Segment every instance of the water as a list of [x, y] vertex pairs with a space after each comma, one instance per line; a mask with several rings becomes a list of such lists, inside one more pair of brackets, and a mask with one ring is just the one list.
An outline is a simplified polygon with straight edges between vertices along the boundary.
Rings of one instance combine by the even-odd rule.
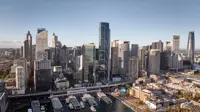
[[[112, 104], [111, 105], [107, 105], [105, 102], [101, 101], [99, 101], [96, 97], [96, 101], [98, 102], [98, 107], [96, 107], [97, 112], [134, 112], [129, 108], [127, 107], [122, 103], [113, 97], [111, 96], [107, 96], [112, 100]], [[63, 109], [65, 110], [62, 112], [91, 112], [90, 107], [88, 103], [85, 103], [86, 108], [85, 109], [77, 110], [69, 110], [65, 102], [66, 101], [62, 101]], [[46, 112], [52, 112], [52, 109], [51, 104], [48, 104], [48, 111]], [[21, 110], [17, 111], [20, 112], [27, 112], [28, 108], [30, 108], [31, 107], [27, 107], [27, 108], [25, 108]], [[79, 98], [78, 99], [79, 101]]]

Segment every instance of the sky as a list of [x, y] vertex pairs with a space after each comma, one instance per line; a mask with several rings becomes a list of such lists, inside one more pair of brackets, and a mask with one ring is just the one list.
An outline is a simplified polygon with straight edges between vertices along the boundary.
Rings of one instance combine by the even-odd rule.
[[109, 22], [111, 31], [111, 40], [125, 40], [130, 41], [131, 44], [138, 44], [141, 46], [150, 44], [154, 41], [162, 40], [163, 42], [168, 41], [172, 41], [172, 35], [180, 35], [180, 48], [186, 48], [187, 40], [189, 31], [194, 31], [195, 33], [196, 48], [200, 48], [200, 44], [197, 43], [200, 41], [200, 0], [0, 0], [0, 47], [18, 47], [22, 46], [25, 36], [29, 29], [33, 38], [33, 43], [35, 43], [37, 29], [42, 27], [48, 29], [48, 38], [51, 40], [53, 32], [57, 35], [62, 44], [68, 46], [78, 46], [89, 43], [95, 43], [98, 47], [99, 33], [99, 22]]

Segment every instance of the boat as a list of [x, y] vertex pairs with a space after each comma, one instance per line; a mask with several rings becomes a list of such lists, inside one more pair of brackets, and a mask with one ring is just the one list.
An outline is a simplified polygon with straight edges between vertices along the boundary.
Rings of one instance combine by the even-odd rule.
[[68, 96], [70, 97], [66, 98], [65, 102], [66, 100], [66, 104], [70, 104], [67, 106], [71, 109], [76, 109], [74, 110], [79, 109], [81, 109], [81, 106], [78, 101], [76, 97], [74, 96]]
[[91, 106], [90, 109], [92, 112], [96, 112], [96, 110], [94, 106]]
[[80, 103], [82, 109], [86, 107], [85, 106], [83, 102], [81, 100]]
[[73, 109], [73, 106], [70, 102], [69, 105], [68, 105], [71, 110]]
[[107, 97], [107, 95], [102, 92], [98, 92], [97, 95], [100, 101], [101, 100], [105, 102], [105, 103], [110, 104], [112, 103], [112, 100], [111, 99]]
[[97, 106], [98, 105], [97, 102], [96, 102], [94, 97], [89, 94], [84, 94], [82, 98], [81, 96], [81, 98], [83, 102], [87, 102], [91, 105], [89, 106]]

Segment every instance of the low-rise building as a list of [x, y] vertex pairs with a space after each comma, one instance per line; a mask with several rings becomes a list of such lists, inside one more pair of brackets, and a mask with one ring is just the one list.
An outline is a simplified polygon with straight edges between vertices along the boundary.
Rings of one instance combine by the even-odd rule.
[[67, 89], [69, 86], [69, 81], [65, 78], [57, 78], [54, 83], [56, 88], [57, 89], [61, 90], [62, 89]]

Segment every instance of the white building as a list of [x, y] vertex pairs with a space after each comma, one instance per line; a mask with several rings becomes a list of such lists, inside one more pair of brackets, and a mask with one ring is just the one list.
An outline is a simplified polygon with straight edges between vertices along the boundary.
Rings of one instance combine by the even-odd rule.
[[139, 59], [137, 57], [133, 56], [129, 58], [129, 73], [128, 74], [130, 79], [132, 80], [136, 80], [138, 78], [139, 70]]
[[78, 70], [82, 70], [83, 66], [82, 64], [82, 60], [83, 56], [81, 55], [79, 56], [77, 56], [76, 59], [76, 68], [77, 72]]
[[180, 52], [180, 36], [174, 35], [173, 38], [173, 47], [172, 45], [173, 49], [172, 51], [176, 54], [179, 54]]
[[25, 88], [26, 90], [25, 86], [26, 88], [25, 83], [25, 71], [24, 67], [19, 66], [17, 67], [16, 68], [16, 83], [17, 93], [20, 94], [25, 94]]
[[65, 78], [60, 78], [62, 79], [58, 78], [57, 78], [54, 83], [55, 83], [56, 88], [60, 90], [63, 89], [67, 89], [69, 86], [69, 81]]
[[172, 53], [168, 58], [168, 65], [170, 69], [178, 70], [179, 69], [183, 68], [183, 57], [180, 55], [178, 55], [174, 53]]
[[49, 48], [48, 47], [48, 31], [46, 29], [42, 28], [40, 30], [39, 28], [36, 36], [36, 59], [43, 59], [43, 56], [47, 55], [45, 54], [44, 53], [45, 49]]
[[149, 62], [148, 71], [153, 74], [159, 74], [160, 72], [160, 50], [158, 49], [151, 49], [149, 56]]
[[50, 47], [55, 48], [58, 42], [58, 36], [55, 35], [55, 33], [53, 33], [52, 38], [50, 43]]

